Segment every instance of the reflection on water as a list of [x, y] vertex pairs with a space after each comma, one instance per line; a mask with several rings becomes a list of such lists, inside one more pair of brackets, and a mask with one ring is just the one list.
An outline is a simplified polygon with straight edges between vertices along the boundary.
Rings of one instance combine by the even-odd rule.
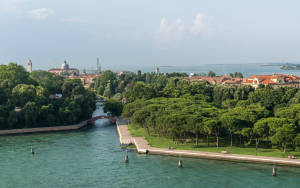
[[[126, 151], [120, 148], [118, 137], [115, 126], [106, 120], [98, 120], [93, 128], [80, 131], [70, 132], [10, 136], [0, 137], [0, 187], [44, 187], [148, 187], [244, 187], [299, 187], [300, 181], [300, 168], [278, 167], [278, 177], [272, 177], [272, 166], [267, 165], [240, 163], [233, 163], [221, 161], [187, 158], [183, 158], [183, 168], [178, 170], [177, 166], [178, 158], [176, 157], [149, 155], [139, 155], [135, 152], [128, 152], [129, 158], [129, 164], [124, 164], [124, 159]], [[35, 149], [35, 155], [31, 156], [30, 149], [31, 144]], [[102, 109], [98, 109], [94, 115], [99, 115], [103, 113]]]

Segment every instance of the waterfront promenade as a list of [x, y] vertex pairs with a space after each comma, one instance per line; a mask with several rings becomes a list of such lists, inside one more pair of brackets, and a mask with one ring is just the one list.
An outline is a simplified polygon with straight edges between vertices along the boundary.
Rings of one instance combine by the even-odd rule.
[[0, 130], [0, 135], [13, 135], [18, 134], [35, 133], [50, 132], [67, 131], [77, 130], [82, 128], [86, 126], [87, 126], [88, 122], [89, 121], [85, 121], [78, 124], [67, 126], [62, 126], [48, 127], [32, 128], [16, 129], [4, 130]]
[[5, 135], [15, 135], [20, 134], [37, 133], [50, 132], [69, 131], [78, 130], [88, 126], [89, 125], [96, 121], [100, 119], [107, 119], [115, 123], [117, 118], [104, 115], [100, 115], [102, 116], [97, 116], [90, 119], [74, 125], [60, 126], [47, 127], [31, 128], [16, 129], [4, 130], [0, 130], [0, 136]]
[[158, 148], [154, 148], [148, 145], [147, 141], [142, 137], [131, 137], [130, 133], [128, 129], [127, 125], [117, 125], [118, 133], [120, 137], [120, 143], [125, 145], [132, 144], [136, 146], [138, 153], [142, 153], [162, 155], [176, 156], [189, 157], [201, 158], [231, 161], [242, 162], [259, 163], [270, 164], [300, 167], [300, 159], [277, 158], [273, 157], [255, 156], [250, 155], [230, 154], [226, 154], [210, 152], [195, 151], [187, 150], [178, 150]]

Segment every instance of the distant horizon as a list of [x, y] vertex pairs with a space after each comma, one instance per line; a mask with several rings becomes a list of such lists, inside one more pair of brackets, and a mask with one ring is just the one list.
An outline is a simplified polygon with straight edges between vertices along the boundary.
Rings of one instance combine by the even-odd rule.
[[[144, 73], [151, 72], [155, 72], [155, 67], [158, 66], [161, 73], [171, 73], [175, 72], [191, 74], [189, 73], [206, 73], [206, 74], [210, 71], [214, 72], [218, 75], [227, 75], [231, 73], [237, 72], [241, 72], [244, 76], [244, 77], [248, 77], [254, 75], [262, 75], [285, 74], [291, 74], [295, 75], [300, 76], [300, 70], [286, 70], [280, 69], [281, 65], [288, 64], [294, 64], [291, 62], [286, 62], [282, 63], [276, 62], [271, 62], [267, 63], [258, 63], [236, 64], [213, 64], [191, 65], [155, 65], [151, 66], [147, 65], [142, 65], [136, 66], [138, 65], [116, 66], [118, 67], [112, 66], [105, 66], [101, 65], [101, 71], [110, 70], [114, 72], [118, 73], [125, 70], [130, 71], [136, 73], [140, 70]], [[96, 69], [96, 64], [95, 67], [86, 68], [76, 67], [71, 63], [67, 61], [69, 64], [70, 68], [77, 68], [81, 72], [85, 69], [87, 73], [93, 73]], [[47, 71], [52, 68], [59, 68], [62, 66], [53, 67], [46, 69], [39, 69], [35, 67], [35, 63], [32, 61], [33, 67], [33, 71], [40, 70]], [[24, 66], [25, 69], [27, 65], [18, 64]]]
[[170, 0], [160, 1], [137, 0], [127, 1], [116, 0], [112, 1], [97, 0], [81, 1], [69, 1], [47, 0], [43, 1], [31, 0], [0, 0], [0, 22], [1, 26], [0, 45], [0, 62], [5, 63], [12, 61], [24, 65], [29, 58], [33, 60], [35, 69], [47, 69], [59, 66], [66, 58], [72, 67], [86, 68], [95, 66], [97, 57], [99, 57], [104, 68], [116, 69], [143, 65], [147, 67], [157, 65], [170, 65], [179, 66], [187, 64], [191, 66], [209, 64], [239, 64], [277, 62], [295, 62], [300, 61], [300, 55], [299, 51], [300, 45], [300, 25], [298, 24], [300, 16], [300, 2], [296, 0], [285, 2], [279, 0], [251, 1], [238, 1], [234, 0], [220, 1], [199, 1], [195, 0], [174, 2]]
[[[272, 62], [268, 61], [270, 62], [257, 62], [237, 63], [210, 63], [198, 64], [176, 65], [161, 64], [161, 65], [156, 64], [150, 65], [130, 65], [122, 66], [125, 68], [123, 68], [118, 65], [115, 65], [119, 67], [117, 68], [111, 67], [111, 66], [100, 63], [101, 68], [104, 69], [110, 70], [110, 68], [112, 68], [119, 71], [124, 70], [127, 68], [131, 68], [135, 67], [142, 68], [140, 67], [149, 68], [153, 67], [153, 71], [155, 67], [163, 68], [178, 67], [178, 68], [183, 67], [187, 68], [188, 67], [201, 67], [205, 66], [222, 65], [265, 65], [272, 64], [276, 65], [285, 64], [300, 64], [300, 60], [299, 62], [293, 62], [281, 61], [283, 62], [276, 61]], [[32, 59], [28, 59], [28, 60], [22, 63], [16, 62], [11, 61], [7, 63], [0, 63], [0, 64], [4, 64], [6, 65], [10, 63], [15, 63], [22, 66], [26, 67], [28, 61], [31, 60], [33, 65], [33, 70], [49, 70], [52, 68], [60, 68], [64, 61], [66, 60], [68, 64], [69, 64], [71, 68], [76, 68], [80, 70], [91, 68], [96, 68], [96, 58], [95, 61], [95, 65], [93, 66], [88, 67], [82, 66], [76, 67], [78, 66], [72, 66], [72, 62], [68, 61], [68, 59], [65, 59], [60, 62], [60, 64], [58, 63], [54, 64], [57, 66], [51, 66], [50, 64], [45, 68], [35, 68], [35, 64], [33, 60]]]

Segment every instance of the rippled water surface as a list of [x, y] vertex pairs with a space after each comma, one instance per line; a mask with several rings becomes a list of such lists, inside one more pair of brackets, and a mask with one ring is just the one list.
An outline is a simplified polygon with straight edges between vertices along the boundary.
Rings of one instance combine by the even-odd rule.
[[[243, 187], [268, 187], [272, 188], [279, 187], [283, 187], [287, 188], [291, 187], [300, 188], [300, 169], [296, 168], [278, 167], [278, 177], [271, 177], [272, 166], [264, 165], [225, 162], [199, 159], [183, 158], [183, 168], [178, 170], [177, 166], [178, 158], [172, 157], [149, 155], [139, 155], [134, 152], [129, 152], [129, 164], [124, 164], [125, 151], [120, 148], [116, 127], [105, 120], [98, 120], [93, 128], [86, 130], [74, 132], [55, 133], [0, 137], [0, 188], [12, 187], [10, 188], [23, 187], [54, 188], [63, 187], [155, 187], [218, 187], [222, 188]], [[30, 152], [30, 147], [31, 143], [35, 148], [36, 155], [32, 156]], [[94, 114], [99, 114], [103, 113], [100, 108]]]

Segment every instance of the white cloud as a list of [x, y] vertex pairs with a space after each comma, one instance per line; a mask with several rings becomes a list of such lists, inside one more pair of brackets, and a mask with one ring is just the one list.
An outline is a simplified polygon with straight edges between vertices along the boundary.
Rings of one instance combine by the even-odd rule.
[[169, 23], [166, 18], [162, 18], [162, 19], [160, 22], [159, 28], [157, 30], [155, 34], [155, 37], [159, 40], [163, 42], [167, 42], [172, 40], [176, 40], [176, 41], [180, 40], [185, 30], [185, 27], [181, 20], [182, 19], [178, 19], [173, 23]]
[[18, 11], [18, 10], [20, 6], [24, 1], [25, 0], [0, 0], [0, 11], [7, 12], [14, 12]]
[[195, 18], [192, 27], [191, 25], [190, 31], [194, 34], [198, 34], [202, 32], [203, 32], [204, 26], [204, 15], [201, 13], [197, 13], [196, 17]]
[[48, 18], [49, 16], [53, 15], [54, 11], [52, 9], [48, 8], [39, 8], [41, 9], [36, 9], [28, 11], [28, 16], [33, 19], [39, 20], [43, 20]]
[[156, 39], [161, 42], [166, 42], [177, 41], [177, 42], [183, 39], [187, 39], [189, 35], [191, 33], [196, 35], [202, 33], [204, 30], [204, 23], [205, 15], [201, 13], [197, 13], [193, 22], [191, 25], [187, 25], [183, 23], [181, 19], [179, 18], [173, 23], [169, 23], [167, 19], [166, 18], [162, 18], [160, 22], [159, 26], [155, 33], [155, 39]]

